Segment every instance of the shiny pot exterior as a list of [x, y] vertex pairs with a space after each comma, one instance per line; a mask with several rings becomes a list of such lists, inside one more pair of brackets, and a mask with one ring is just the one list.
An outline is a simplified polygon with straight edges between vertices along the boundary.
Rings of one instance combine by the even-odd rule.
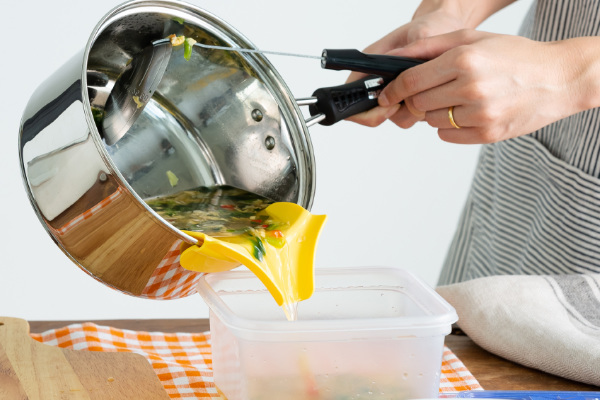
[[[314, 158], [306, 124], [289, 90], [270, 63], [260, 55], [229, 55], [223, 60], [196, 51], [189, 62], [173, 52], [168, 70], [153, 98], [122, 140], [109, 146], [103, 138], [97, 123], [113, 87], [133, 57], [152, 41], [176, 33], [223, 45], [253, 48], [250, 42], [218, 18], [196, 7], [177, 1], [132, 1], [116, 7], [96, 26], [85, 48], [37, 88], [24, 111], [19, 138], [19, 149], [23, 179], [34, 209], [54, 241], [81, 269], [108, 286], [134, 296], [164, 299], [182, 297], [194, 293], [198, 273], [182, 269], [177, 261], [181, 242], [195, 244], [196, 240], [172, 226], [147, 206], [143, 200], [197, 187], [229, 185], [281, 201], [291, 201], [310, 209], [314, 195]], [[176, 189], [165, 177], [165, 171], [173, 171], [181, 180]]]

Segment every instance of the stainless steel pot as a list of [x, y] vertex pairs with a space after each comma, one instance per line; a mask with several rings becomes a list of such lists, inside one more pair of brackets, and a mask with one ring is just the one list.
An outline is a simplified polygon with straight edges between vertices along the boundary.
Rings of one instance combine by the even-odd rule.
[[[144, 199], [170, 194], [183, 188], [229, 185], [279, 201], [292, 201], [310, 210], [315, 190], [315, 161], [306, 122], [287, 86], [267, 59], [258, 54], [221, 53], [221, 60], [195, 51], [192, 62], [174, 54], [155, 94], [123, 139], [112, 145], [103, 140], [94, 119], [102, 114], [113, 86], [132, 58], [151, 42], [173, 33], [202, 38], [208, 44], [248, 48], [254, 46], [237, 31], [220, 19], [201, 9], [175, 0], [157, 1], [140, 0], [122, 4], [107, 14], [94, 29], [85, 48], [39, 86], [26, 107], [21, 123], [19, 149], [23, 178], [33, 207], [54, 241], [82, 270], [111, 287], [131, 295], [150, 298], [178, 298], [193, 293], [197, 273], [183, 270], [176, 261], [181, 242], [195, 244], [196, 240], [172, 226], [147, 206]], [[180, 179], [176, 189], [164, 176], [169, 170]]]

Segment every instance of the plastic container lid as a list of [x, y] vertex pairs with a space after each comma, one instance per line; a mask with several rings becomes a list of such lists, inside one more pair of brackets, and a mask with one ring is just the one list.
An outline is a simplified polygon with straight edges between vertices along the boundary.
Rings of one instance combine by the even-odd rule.
[[269, 334], [300, 332], [330, 333], [344, 331], [363, 332], [370, 331], [388, 335], [394, 330], [394, 335], [427, 337], [449, 334], [451, 326], [458, 318], [454, 308], [450, 305], [430, 287], [410, 273], [402, 269], [387, 267], [354, 267], [348, 268], [317, 269], [315, 273], [315, 291], [312, 297], [298, 304], [298, 320], [291, 323], [285, 319], [284, 313], [276, 304], [260, 281], [249, 271], [231, 271], [204, 275], [198, 285], [198, 291], [213, 313], [229, 328], [260, 333], [265, 340]]

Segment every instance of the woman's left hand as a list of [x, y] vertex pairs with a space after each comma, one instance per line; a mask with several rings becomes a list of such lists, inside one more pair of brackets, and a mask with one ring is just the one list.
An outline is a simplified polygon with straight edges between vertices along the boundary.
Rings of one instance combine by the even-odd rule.
[[[517, 36], [501, 35], [470, 30], [463, 30], [423, 39], [388, 54], [431, 60], [405, 71], [382, 91], [379, 100], [381, 106], [397, 104], [404, 100], [421, 113], [428, 124], [436, 128], [441, 139], [449, 142], [460, 143], [490, 143], [526, 134], [579, 111], [577, 70], [570, 61], [577, 56], [577, 46], [569, 46], [561, 42], [538, 42]], [[409, 114], [402, 109], [389, 120], [406, 129]], [[453, 107], [454, 122], [461, 128], [453, 127], [449, 117], [449, 107]]]

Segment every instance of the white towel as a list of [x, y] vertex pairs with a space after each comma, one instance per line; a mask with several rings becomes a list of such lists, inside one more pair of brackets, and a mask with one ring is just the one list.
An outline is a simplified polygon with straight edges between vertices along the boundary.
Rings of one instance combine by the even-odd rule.
[[587, 275], [523, 276], [492, 276], [440, 287], [436, 289], [457, 311], [459, 318], [459, 326], [472, 340], [486, 350], [517, 363], [570, 379], [594, 385], [600, 385], [600, 274]]

